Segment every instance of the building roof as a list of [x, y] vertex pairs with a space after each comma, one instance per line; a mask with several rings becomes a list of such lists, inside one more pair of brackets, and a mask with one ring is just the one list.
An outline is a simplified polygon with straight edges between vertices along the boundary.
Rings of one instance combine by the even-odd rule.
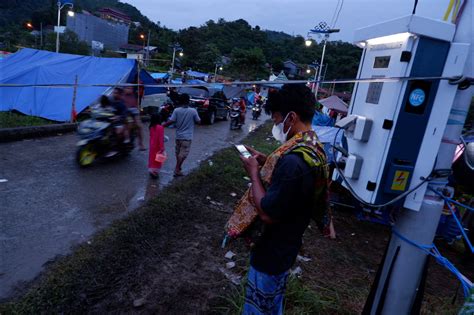
[[119, 10], [113, 8], [107, 7], [106, 7], [98, 10], [99, 13], [112, 15], [113, 16], [119, 19], [121, 19], [127, 22], [130, 22], [131, 24], [131, 18], [126, 14]]
[[120, 49], [125, 50], [133, 51], [137, 52], [143, 50], [143, 46], [141, 45], [129, 44], [125, 44], [120, 46]]

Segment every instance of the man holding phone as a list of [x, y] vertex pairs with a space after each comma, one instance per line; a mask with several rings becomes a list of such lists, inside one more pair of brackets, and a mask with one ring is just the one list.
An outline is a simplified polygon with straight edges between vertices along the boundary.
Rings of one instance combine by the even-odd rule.
[[[251, 186], [238, 205], [227, 226], [229, 236], [249, 235], [250, 230], [260, 227], [259, 236], [253, 240], [245, 299], [244, 314], [282, 314], [284, 293], [289, 270], [295, 261], [302, 243], [303, 234], [311, 219], [315, 220], [320, 229], [327, 231], [330, 224], [330, 217], [327, 211], [327, 193], [328, 171], [325, 153], [310, 125], [315, 111], [315, 99], [310, 89], [302, 85], [284, 85], [280, 90], [270, 93], [265, 110], [271, 116], [274, 123], [272, 135], [283, 144], [268, 157], [250, 147], [245, 147], [250, 154], [249, 158], [241, 155], [242, 162], [251, 180]], [[248, 213], [254, 213], [250, 221]]]

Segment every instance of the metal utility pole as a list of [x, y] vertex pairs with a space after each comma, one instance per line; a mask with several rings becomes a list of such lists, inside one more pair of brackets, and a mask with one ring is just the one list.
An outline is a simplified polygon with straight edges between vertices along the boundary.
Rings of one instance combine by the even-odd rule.
[[321, 36], [323, 36], [323, 49], [321, 57], [321, 60], [319, 64], [320, 66], [318, 72], [317, 80], [316, 82], [315, 93], [316, 101], [318, 98], [319, 82], [320, 82], [322, 74], [322, 68], [324, 64], [324, 60], [327, 42], [331, 33], [336, 33], [340, 31], [339, 29], [331, 29], [326, 22], [320, 22], [320, 23], [308, 32], [308, 38], [305, 42], [306, 46], [311, 46], [312, 42], [309, 37], [310, 34], [317, 34]]
[[146, 60], [145, 65], [148, 66], [150, 55], [149, 56], [150, 42], [150, 35], [151, 31], [149, 30], [148, 29], [147, 45], [146, 56]]
[[[59, 43], [60, 45], [59, 38], [59, 31], [60, 25], [61, 9], [63, 8], [67, 5], [70, 5], [71, 9], [72, 10], [73, 8], [73, 4], [70, 2], [66, 2], [65, 0], [64, 4], [61, 4], [61, 0], [57, 2], [58, 11], [57, 18], [57, 26], [56, 35], [57, 33], [56, 40], [56, 53], [60, 52], [59, 51]], [[73, 11], [70, 11], [68, 13], [70, 17], [74, 16], [74, 12]]]
[[43, 24], [44, 23], [40, 22], [40, 49], [43, 49]]
[[169, 46], [169, 47], [173, 48], [172, 62], [171, 66], [170, 75], [170, 80], [172, 79], [174, 72], [174, 68], [176, 56], [176, 52], [179, 51], [180, 51], [180, 55], [182, 55], [182, 50], [183, 50], [179, 44], [177, 43], [174, 44]]
[[215, 67], [213, 82], [215, 83], [217, 78], [217, 72], [218, 70], [222, 71], [223, 70], [222, 65], [221, 65], [217, 63], [216, 62]]
[[[373, 299], [366, 304], [363, 314], [411, 314], [421, 284], [423, 271], [427, 260], [427, 254], [393, 234], [385, 256], [384, 263], [379, 280], [375, 289]], [[403, 209], [394, 227], [403, 236], [421, 245], [432, 245], [444, 204], [442, 200], [434, 193], [428, 189], [425, 195], [421, 208], [418, 212]], [[443, 140], [439, 149], [435, 166], [436, 170], [447, 170], [451, 169], [454, 154], [456, 147], [460, 142], [460, 137], [474, 91], [472, 86], [465, 90], [458, 90], [455, 97], [449, 120], [443, 135]], [[473, 30], [472, 26], [473, 2], [471, 1], [465, 9], [457, 29], [454, 42], [461, 43], [471, 43], [470, 51], [464, 71], [464, 75], [473, 76]], [[448, 182], [446, 177], [429, 182], [429, 187], [436, 190], [444, 188]]]

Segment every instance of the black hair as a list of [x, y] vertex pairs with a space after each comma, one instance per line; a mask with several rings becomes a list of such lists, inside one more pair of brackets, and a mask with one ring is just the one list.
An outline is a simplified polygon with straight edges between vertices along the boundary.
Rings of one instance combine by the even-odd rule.
[[111, 102], [110, 101], [109, 97], [108, 97], [105, 95], [101, 95], [100, 99], [99, 97], [99, 102], [102, 107], [106, 107], [110, 105]]
[[184, 93], [185, 94], [181, 94], [179, 98], [179, 104], [182, 105], [188, 105], [190, 101], [190, 96], [188, 94]]
[[123, 92], [123, 88], [119, 87], [115, 87], [114, 90], [115, 91], [119, 93], [120, 94], [124, 93]]
[[150, 120], [149, 128], [151, 128], [162, 123], [163, 121], [163, 115], [160, 113], [156, 113], [151, 115]]
[[314, 116], [316, 104], [315, 96], [309, 88], [303, 84], [284, 84], [281, 89], [270, 91], [268, 97], [265, 108], [265, 112], [270, 115], [273, 113], [278, 112], [285, 116], [290, 112], [295, 112], [299, 117], [302, 122], [310, 122]]

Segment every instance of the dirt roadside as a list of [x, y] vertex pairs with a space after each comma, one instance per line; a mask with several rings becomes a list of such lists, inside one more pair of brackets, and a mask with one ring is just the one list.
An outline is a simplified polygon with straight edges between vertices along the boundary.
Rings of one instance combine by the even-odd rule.
[[[247, 183], [235, 150], [229, 147], [214, 155], [197, 170], [168, 187], [154, 200], [96, 235], [89, 244], [80, 245], [71, 255], [56, 260], [30, 287], [26, 294], [0, 306], [0, 313], [84, 313], [231, 314], [238, 313], [241, 299], [241, 287], [233, 285], [228, 277], [244, 278], [248, 260], [247, 248], [239, 241], [231, 242], [225, 250], [220, 247], [223, 235], [223, 227], [238, 197], [244, 193]], [[323, 239], [316, 230], [308, 229], [301, 254], [311, 261], [298, 261], [295, 266], [302, 269], [301, 277], [290, 284], [286, 306], [286, 314], [355, 314], [361, 312], [389, 235], [387, 227], [360, 222], [350, 212], [336, 212], [335, 217], [338, 240]], [[433, 263], [430, 268], [423, 310], [426, 314], [454, 314], [459, 307], [459, 300], [453, 307], [450, 303], [458, 285], [455, 278], [447, 271]], [[276, 144], [270, 140], [270, 129], [268, 125], [251, 133], [245, 142], [268, 153]], [[454, 248], [440, 247], [441, 251], [468, 277], [473, 278], [474, 269], [464, 262]], [[224, 266], [229, 260], [223, 257], [229, 249], [238, 255], [233, 260], [237, 266], [229, 270]]]

